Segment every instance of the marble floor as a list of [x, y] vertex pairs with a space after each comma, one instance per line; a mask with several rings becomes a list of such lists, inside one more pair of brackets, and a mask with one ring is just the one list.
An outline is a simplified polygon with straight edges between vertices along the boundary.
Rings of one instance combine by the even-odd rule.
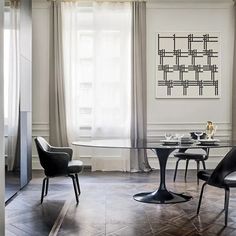
[[140, 192], [150, 191], [155, 190], [159, 181], [159, 172], [156, 170], [149, 173], [96, 172], [83, 172], [80, 177], [81, 189], [80, 204], [76, 205], [72, 184], [70, 178], [55, 178], [50, 180], [49, 192], [42, 205], [40, 203], [40, 196], [43, 173], [40, 171], [34, 171], [32, 180], [29, 185], [22, 190], [6, 207], [6, 236], [42, 236], [47, 235], [72, 236], [76, 235], [83, 236], [152, 236], [157, 235], [166, 236], [175, 235], [179, 236], [190, 235], [224, 235], [231, 236], [236, 235], [236, 189], [231, 191], [228, 227], [224, 228], [224, 217], [223, 206], [224, 194], [223, 190], [208, 186], [204, 195], [200, 216], [196, 216], [196, 210], [202, 181], [198, 187], [196, 180], [196, 171], [189, 171], [187, 182], [184, 181], [183, 172], [179, 171], [175, 184], [173, 181], [173, 171], [167, 171], [167, 185], [170, 190], [191, 195], [194, 198], [188, 202], [168, 205], [160, 205], [141, 203], [133, 200], [133, 195]]

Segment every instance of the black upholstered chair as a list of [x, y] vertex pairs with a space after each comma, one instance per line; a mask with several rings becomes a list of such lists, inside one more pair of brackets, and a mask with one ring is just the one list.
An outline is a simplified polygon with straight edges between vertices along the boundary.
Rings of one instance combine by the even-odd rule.
[[[176, 178], [179, 161], [183, 160], [186, 161], [185, 174], [185, 180], [186, 182], [188, 166], [190, 160], [192, 160], [196, 161], [197, 167], [197, 173], [198, 173], [200, 166], [200, 162], [202, 163], [203, 169], [206, 169], [205, 161], [208, 159], [209, 155], [209, 148], [202, 148], [203, 152], [204, 153], [201, 153], [185, 152], [189, 149], [187, 148], [180, 148], [179, 151], [174, 154], [174, 158], [175, 157], [179, 159], [177, 160], [174, 174], [174, 178], [173, 179], [175, 183]], [[194, 132], [189, 133], [191, 134], [192, 139], [197, 139], [197, 137], [194, 133]], [[205, 132], [200, 138], [202, 139], [206, 137], [206, 136]], [[197, 177], [197, 184], [199, 184], [199, 180]]]
[[235, 147], [230, 150], [217, 166], [213, 171], [206, 171], [206, 170], [198, 172], [198, 178], [206, 182], [202, 185], [201, 193], [200, 196], [197, 210], [197, 214], [199, 214], [204, 189], [206, 185], [210, 185], [215, 187], [222, 188], [225, 190], [224, 210], [225, 210], [225, 226], [227, 226], [228, 216], [229, 197], [230, 193], [230, 188], [235, 187], [236, 187], [236, 149]]
[[72, 160], [73, 149], [66, 147], [54, 147], [48, 144], [46, 140], [42, 137], [38, 137], [34, 139], [36, 144], [41, 166], [44, 168], [44, 172], [46, 176], [43, 180], [42, 190], [41, 197], [41, 203], [43, 202], [43, 198], [47, 195], [48, 192], [49, 178], [54, 177], [63, 176], [67, 176], [72, 178], [77, 205], [79, 201], [78, 195], [79, 196], [81, 192], [79, 183], [78, 174], [82, 171], [83, 167], [83, 163], [78, 160]]

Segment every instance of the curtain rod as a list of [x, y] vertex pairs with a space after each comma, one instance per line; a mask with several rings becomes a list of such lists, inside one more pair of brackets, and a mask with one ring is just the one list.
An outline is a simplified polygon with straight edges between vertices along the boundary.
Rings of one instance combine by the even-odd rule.
[[147, 0], [46, 0], [49, 2], [147, 2]]

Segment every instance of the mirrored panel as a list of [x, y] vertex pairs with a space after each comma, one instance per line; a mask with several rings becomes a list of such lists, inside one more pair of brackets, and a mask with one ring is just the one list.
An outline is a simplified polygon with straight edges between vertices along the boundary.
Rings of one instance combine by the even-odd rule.
[[19, 31], [20, 25], [20, 8], [18, 0], [13, 0], [5, 2], [4, 15], [4, 104], [5, 138], [5, 200], [6, 202], [19, 191], [20, 187], [20, 153], [19, 140], [20, 130], [19, 126], [20, 116], [19, 117], [20, 111], [20, 47]]

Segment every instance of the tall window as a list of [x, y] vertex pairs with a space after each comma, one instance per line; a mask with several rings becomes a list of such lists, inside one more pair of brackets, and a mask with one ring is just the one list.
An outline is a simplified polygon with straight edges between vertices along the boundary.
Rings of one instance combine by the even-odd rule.
[[15, 165], [16, 157], [16, 149], [18, 132], [19, 122], [19, 112], [20, 90], [20, 83], [19, 72], [20, 68], [19, 57], [19, 13], [18, 2], [14, 0], [8, 8], [5, 8], [4, 17], [4, 112], [5, 124], [7, 127], [7, 133], [6, 131], [7, 139], [7, 158], [8, 170], [13, 170]]
[[130, 3], [94, 3], [92, 6], [84, 3], [70, 3], [66, 2], [62, 4], [62, 24], [65, 82], [65, 86], [67, 117], [67, 124], [69, 131], [69, 137], [75, 139], [86, 135], [94, 137], [129, 137], [130, 129], [130, 119], [131, 61], [131, 10]]

